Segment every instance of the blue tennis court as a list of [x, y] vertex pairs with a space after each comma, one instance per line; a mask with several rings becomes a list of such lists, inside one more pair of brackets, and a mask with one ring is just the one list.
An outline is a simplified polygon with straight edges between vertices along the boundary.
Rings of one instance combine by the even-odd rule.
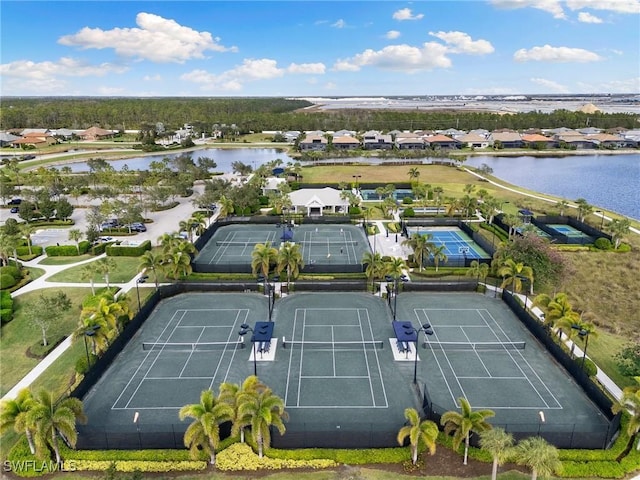
[[492, 257], [484, 250], [470, 237], [458, 227], [408, 227], [407, 232], [409, 236], [415, 234], [431, 236], [431, 242], [438, 246], [444, 245], [445, 249], [444, 253], [450, 258], [481, 259], [488, 259]]
[[593, 241], [593, 237], [592, 237], [570, 225], [564, 224], [548, 224], [547, 226], [551, 229], [559, 233], [568, 237], [575, 238], [582, 238], [587, 239]]

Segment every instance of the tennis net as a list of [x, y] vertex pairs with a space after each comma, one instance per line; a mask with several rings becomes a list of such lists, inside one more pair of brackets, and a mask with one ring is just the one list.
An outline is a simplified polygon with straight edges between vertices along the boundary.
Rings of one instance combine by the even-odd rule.
[[[358, 241], [353, 241], [341, 240], [336, 241], [324, 240], [326, 241], [318, 240], [311, 241], [302, 241], [290, 242], [298, 244], [313, 246], [332, 246], [339, 247], [354, 246], [358, 244]], [[249, 247], [253, 248], [256, 244], [265, 242], [247, 241], [216, 241], [216, 246], [245, 247]]]
[[492, 351], [515, 350], [521, 350], [525, 349], [526, 342], [522, 341], [512, 342], [438, 342], [428, 341], [423, 343], [424, 348], [429, 348], [434, 350], [447, 351]]
[[191, 343], [187, 342], [167, 342], [163, 343], [157, 342], [142, 342], [142, 350], [167, 351], [207, 351], [240, 349], [245, 347], [244, 341], [237, 341], [235, 342], [195, 342]]
[[283, 348], [300, 348], [314, 350], [352, 350], [361, 351], [369, 348], [380, 349], [384, 348], [384, 341], [339, 341], [335, 342], [325, 341], [295, 341], [283, 339], [282, 344]]

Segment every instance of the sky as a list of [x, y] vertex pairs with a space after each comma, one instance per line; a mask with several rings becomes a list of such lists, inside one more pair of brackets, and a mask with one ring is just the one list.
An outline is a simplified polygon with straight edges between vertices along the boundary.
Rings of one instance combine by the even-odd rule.
[[0, 5], [0, 96], [117, 96], [150, 97], [175, 96], [214, 97], [286, 96], [290, 97], [565, 94], [640, 93], [640, 0], [545, 0], [337, 1], [171, 1], [29, 1], [1, 0]]

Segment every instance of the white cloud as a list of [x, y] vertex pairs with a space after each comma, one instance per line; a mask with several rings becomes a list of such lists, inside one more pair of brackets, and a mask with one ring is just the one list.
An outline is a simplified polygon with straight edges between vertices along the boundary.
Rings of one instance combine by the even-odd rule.
[[491, 43], [485, 40], [472, 40], [468, 34], [456, 31], [445, 32], [439, 31], [441, 32], [429, 32], [429, 34], [444, 41], [449, 46], [447, 50], [451, 53], [460, 53], [478, 55], [482, 55], [492, 53], [494, 52], [494, 48]]
[[423, 18], [425, 14], [413, 14], [411, 9], [407, 8], [403, 8], [393, 13], [392, 18], [399, 21], [414, 20], [419, 20]]
[[325, 90], [334, 90], [338, 87], [337, 86], [336, 84], [332, 82], [329, 82], [325, 84], [324, 87]]
[[565, 19], [566, 17], [562, 6], [558, 0], [491, 0], [491, 2], [496, 8], [509, 9], [533, 8], [545, 11], [552, 14], [554, 18]]
[[155, 75], [153, 76], [149, 75], [145, 75], [143, 78], [144, 81], [161, 81], [162, 79], [163, 78], [159, 75]]
[[598, 24], [603, 23], [603, 20], [598, 17], [591, 14], [587, 12], [579, 12], [578, 17], [579, 22], [586, 23]]
[[380, 50], [376, 51], [369, 49], [350, 58], [338, 60], [334, 65], [334, 69], [340, 71], [357, 71], [366, 66], [378, 67], [382, 69], [412, 72], [423, 70], [430, 70], [434, 68], [447, 68], [451, 66], [451, 60], [446, 57], [447, 47], [434, 42], [427, 42], [420, 48], [404, 44], [388, 46]]
[[531, 82], [544, 88], [548, 91], [555, 93], [570, 93], [569, 89], [565, 86], [551, 80], [540, 78], [531, 78], [530, 80]]
[[385, 38], [390, 39], [396, 39], [400, 37], [401, 35], [402, 34], [398, 31], [394, 30], [390, 30], [385, 34]]
[[518, 62], [535, 61], [539, 61], [557, 63], [565, 63], [570, 62], [585, 63], [599, 61], [603, 58], [593, 52], [584, 49], [565, 47], [553, 47], [549, 45], [545, 45], [541, 47], [534, 47], [530, 49], [520, 49], [514, 53], [514, 60]]
[[116, 87], [99, 86], [96, 90], [97, 93], [102, 96], [115, 96], [124, 94], [126, 91], [124, 88]]
[[232, 69], [219, 74], [215, 74], [199, 69], [183, 74], [180, 79], [200, 84], [204, 90], [218, 89], [228, 91], [240, 91], [246, 82], [265, 80], [269, 80], [282, 77], [286, 74], [325, 74], [325, 65], [321, 63], [298, 64], [292, 63], [286, 68], [279, 68], [275, 59], [264, 59], [245, 59], [242, 64]]
[[586, 90], [591, 92], [594, 91], [599, 91], [613, 93], [636, 93], [640, 91], [640, 76], [634, 78], [623, 80], [616, 81], [604, 82], [598, 86], [598, 90]]
[[331, 26], [335, 28], [340, 28], [338, 29], [344, 28], [347, 26], [346, 22], [342, 19], [340, 19], [331, 25]]
[[626, 14], [640, 14], [640, 0], [566, 0], [566, 6], [572, 10], [579, 10], [587, 8], [595, 10], [600, 10], [609, 11]]
[[236, 47], [225, 47], [219, 43], [219, 39], [214, 37], [208, 32], [200, 32], [178, 24], [175, 20], [166, 19], [157, 15], [141, 12], [136, 17], [136, 24], [141, 28], [116, 28], [109, 30], [85, 27], [75, 34], [61, 37], [58, 41], [61, 45], [78, 47], [84, 49], [96, 49], [113, 48], [119, 55], [161, 63], [181, 63], [194, 58], [199, 59], [204, 58], [205, 51], [237, 51]]
[[287, 67], [286, 72], [294, 74], [325, 74], [325, 65], [321, 63], [316, 63], [298, 64], [292, 63]]

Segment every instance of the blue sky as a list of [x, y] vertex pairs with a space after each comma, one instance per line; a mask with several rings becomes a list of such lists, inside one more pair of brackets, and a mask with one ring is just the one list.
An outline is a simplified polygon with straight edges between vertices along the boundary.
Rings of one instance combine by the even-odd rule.
[[640, 0], [464, 0], [399, 2], [393, 1], [141, 1], [0, 1], [1, 28], [0, 89], [1, 96], [287, 96], [310, 97], [346, 96], [623, 93], [640, 93]]

